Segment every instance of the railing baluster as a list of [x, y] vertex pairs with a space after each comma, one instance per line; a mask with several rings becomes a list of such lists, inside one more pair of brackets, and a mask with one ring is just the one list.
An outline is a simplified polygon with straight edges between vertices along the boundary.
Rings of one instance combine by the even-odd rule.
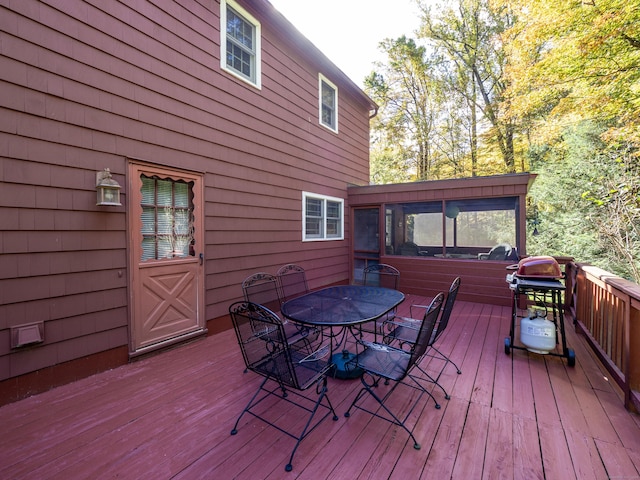
[[640, 411], [640, 337], [640, 286], [593, 266], [571, 263], [566, 266], [567, 276], [571, 275], [571, 279], [576, 282], [574, 306], [576, 329], [582, 332], [612, 377], [624, 392], [624, 402], [627, 409]]

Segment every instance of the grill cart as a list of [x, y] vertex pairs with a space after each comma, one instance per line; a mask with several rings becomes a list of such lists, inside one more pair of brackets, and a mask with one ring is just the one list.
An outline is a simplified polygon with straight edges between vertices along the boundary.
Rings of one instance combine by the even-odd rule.
[[[567, 347], [563, 312], [562, 293], [566, 288], [561, 281], [563, 275], [557, 262], [552, 257], [546, 256], [524, 258], [518, 264], [507, 268], [518, 271], [507, 275], [507, 282], [512, 292], [512, 317], [509, 337], [505, 338], [505, 354], [509, 355], [512, 349], [521, 349], [540, 354], [547, 354], [565, 357], [570, 368], [575, 366], [575, 352]], [[518, 323], [519, 318], [520, 345], [515, 345], [514, 337]], [[557, 353], [559, 336], [562, 344], [561, 352]]]

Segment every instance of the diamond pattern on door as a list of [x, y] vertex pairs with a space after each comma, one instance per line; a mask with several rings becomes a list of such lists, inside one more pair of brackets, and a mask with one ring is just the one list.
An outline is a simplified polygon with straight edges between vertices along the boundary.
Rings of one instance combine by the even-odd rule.
[[193, 270], [193, 266], [185, 265], [182, 271], [176, 271], [176, 267], [159, 267], [142, 269], [142, 302], [140, 312], [142, 337], [147, 340], [142, 342], [140, 346], [165, 340], [174, 336], [189, 332], [194, 326], [194, 320], [197, 316], [197, 287], [196, 274]]

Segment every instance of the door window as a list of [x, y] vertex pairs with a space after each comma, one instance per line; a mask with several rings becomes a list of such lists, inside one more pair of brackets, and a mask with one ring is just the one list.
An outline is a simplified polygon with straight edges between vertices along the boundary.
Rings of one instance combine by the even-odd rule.
[[193, 182], [186, 182], [181, 180], [163, 179], [155, 176], [149, 177], [141, 174], [141, 199], [142, 249], [141, 260], [173, 259], [195, 255], [194, 244], [193, 189]]

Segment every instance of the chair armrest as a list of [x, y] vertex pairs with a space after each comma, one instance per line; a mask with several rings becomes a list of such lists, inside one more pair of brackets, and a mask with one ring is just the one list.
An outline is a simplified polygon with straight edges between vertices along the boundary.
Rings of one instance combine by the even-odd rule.
[[411, 304], [410, 307], [410, 312], [412, 317], [415, 318], [417, 317], [418, 318], [422, 317], [422, 315], [414, 315], [413, 310], [414, 306], [416, 308], [420, 308], [425, 310], [429, 308], [429, 306], [427, 305]]
[[330, 345], [328, 344], [322, 346], [297, 362], [300, 363], [318, 361], [324, 358], [329, 354], [330, 350]]
[[[397, 352], [401, 352], [405, 353], [403, 350], [393, 346], [365, 340], [359, 340], [357, 341], [368, 349], [380, 351]], [[353, 359], [357, 361], [357, 356]]]
[[395, 327], [403, 327], [416, 330], [420, 330], [421, 321], [413, 318], [401, 317], [394, 317], [394, 319], [386, 321], [384, 324], [390, 328]]

